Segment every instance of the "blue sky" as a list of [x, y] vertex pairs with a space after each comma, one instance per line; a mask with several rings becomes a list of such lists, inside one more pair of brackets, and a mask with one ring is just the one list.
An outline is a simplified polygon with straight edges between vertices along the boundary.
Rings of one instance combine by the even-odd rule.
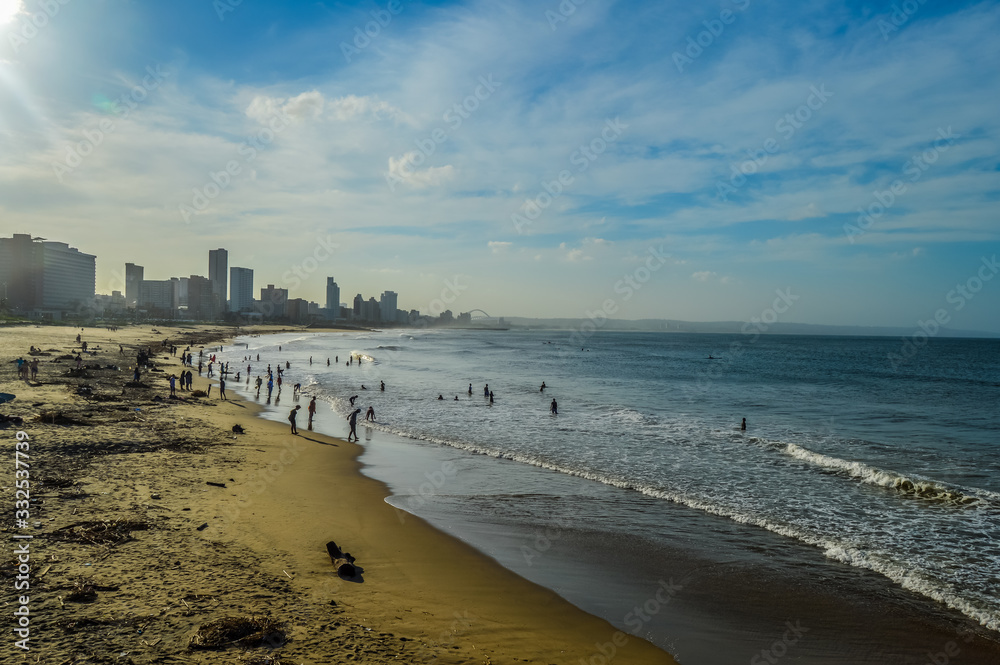
[[[800, 296], [781, 321], [914, 327], [944, 308], [951, 327], [1000, 332], [1000, 279], [982, 281], [982, 260], [997, 253], [1000, 182], [1000, 6], [995, 2], [605, 2], [343, 2], [177, 1], [169, 3], [70, 0], [65, 3], [0, 2], [0, 36], [0, 233], [29, 232], [98, 254], [98, 292], [121, 289], [124, 262], [144, 264], [148, 279], [206, 273], [208, 249], [226, 247], [232, 264], [255, 268], [255, 284], [287, 285], [294, 295], [323, 302], [326, 275], [335, 276], [346, 299], [395, 289], [401, 307], [429, 310], [457, 275], [463, 287], [449, 307], [505, 315], [581, 317], [613, 300], [617, 317], [747, 321], [771, 305], [778, 288]], [[643, 278], [628, 297], [614, 286], [628, 276]], [[651, 248], [669, 257], [652, 272], [645, 271]]]

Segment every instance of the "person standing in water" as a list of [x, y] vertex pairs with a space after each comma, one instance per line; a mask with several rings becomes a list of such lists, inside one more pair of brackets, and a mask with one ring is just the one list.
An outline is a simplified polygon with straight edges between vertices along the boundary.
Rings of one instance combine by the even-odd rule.
[[357, 408], [347, 417], [350, 427], [350, 431], [349, 435], [347, 439], [350, 442], [353, 438], [355, 442], [359, 440], [356, 429], [357, 421], [357, 415], [361, 412], [361, 408]]
[[366, 413], [365, 420], [374, 422], [376, 420], [374, 410], [372, 406], [369, 406]]
[[311, 400], [308, 406], [308, 422], [307, 426], [310, 431], [312, 430], [313, 420], [317, 409], [316, 404], [316, 399], [314, 395]]
[[742, 418], [741, 429], [741, 431], [746, 431], [746, 418]]
[[468, 393], [470, 395], [472, 395], [473, 391], [472, 385], [471, 383], [469, 384]]
[[557, 407], [557, 403], [555, 399], [553, 399], [550, 406], [550, 413], [557, 416], [558, 412]]

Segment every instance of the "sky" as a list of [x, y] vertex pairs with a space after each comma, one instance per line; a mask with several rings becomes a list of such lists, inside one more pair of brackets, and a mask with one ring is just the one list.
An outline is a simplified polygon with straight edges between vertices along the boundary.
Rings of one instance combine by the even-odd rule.
[[97, 292], [123, 290], [124, 262], [143, 264], [147, 280], [207, 273], [209, 249], [227, 248], [231, 265], [254, 268], [255, 289], [270, 283], [324, 305], [326, 276], [336, 277], [344, 301], [396, 290], [400, 307], [425, 312], [483, 310], [494, 316], [653, 318], [748, 321], [763, 314], [784, 322], [919, 328], [936, 316], [948, 328], [1000, 332], [1000, 279], [994, 279], [1000, 234], [1000, 3], [952, 0], [633, 2], [602, 0], [393, 2], [0, 0], [0, 234], [29, 233], [97, 254]]

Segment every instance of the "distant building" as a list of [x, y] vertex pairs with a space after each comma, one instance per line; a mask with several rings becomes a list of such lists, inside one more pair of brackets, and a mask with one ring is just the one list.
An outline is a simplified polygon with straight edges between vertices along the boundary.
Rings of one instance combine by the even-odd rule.
[[297, 298], [288, 300], [285, 304], [285, 315], [288, 319], [290, 323], [296, 323], [298, 324], [310, 322], [309, 309], [309, 303], [305, 299]]
[[470, 325], [472, 321], [471, 313], [467, 312], [463, 312], [465, 313], [460, 313], [457, 319], [457, 323], [464, 325]]
[[188, 317], [197, 320], [214, 320], [218, 318], [219, 310], [218, 299], [213, 289], [211, 281], [201, 276], [193, 275], [188, 278]]
[[179, 305], [179, 293], [180, 281], [176, 278], [165, 280], [143, 280], [140, 284], [139, 297], [137, 306], [150, 311], [157, 315], [173, 317]]
[[144, 267], [132, 263], [125, 263], [125, 295], [126, 307], [133, 308], [138, 305], [140, 283], [144, 280]]
[[10, 238], [0, 238], [0, 297], [5, 298], [12, 309], [27, 312], [58, 314], [91, 305], [95, 294], [96, 274], [96, 256], [83, 253], [65, 243], [35, 239], [26, 234], [15, 234]]
[[340, 289], [332, 276], [327, 278], [326, 293], [326, 309], [331, 312], [331, 319], [335, 320], [339, 318], [340, 298]]
[[259, 311], [263, 314], [265, 318], [282, 318], [286, 316], [286, 304], [288, 301], [288, 290], [281, 288], [275, 288], [273, 284], [268, 284], [267, 287], [260, 290], [260, 300]]
[[384, 322], [395, 323], [398, 297], [398, 293], [388, 290], [383, 292], [380, 298], [380, 304], [381, 320]]
[[212, 286], [212, 290], [218, 300], [218, 304], [221, 309], [225, 309], [228, 301], [228, 252], [224, 249], [220, 248], [218, 249], [209, 251], [209, 269], [208, 278]]
[[369, 322], [377, 322], [381, 321], [380, 306], [378, 300], [377, 302], [373, 296], [369, 300], [363, 303], [362, 320]]
[[361, 320], [363, 315], [364, 300], [363, 296], [359, 292], [355, 297], [353, 301], [353, 315], [354, 320]]
[[253, 306], [253, 270], [248, 268], [236, 267], [230, 268], [230, 292], [229, 311], [234, 312], [244, 312], [252, 310]]

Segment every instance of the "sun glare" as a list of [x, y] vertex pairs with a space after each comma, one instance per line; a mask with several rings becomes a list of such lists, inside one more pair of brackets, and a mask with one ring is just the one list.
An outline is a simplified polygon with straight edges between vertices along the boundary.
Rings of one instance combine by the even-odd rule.
[[8, 24], [21, 9], [21, 0], [0, 0], [0, 25]]

